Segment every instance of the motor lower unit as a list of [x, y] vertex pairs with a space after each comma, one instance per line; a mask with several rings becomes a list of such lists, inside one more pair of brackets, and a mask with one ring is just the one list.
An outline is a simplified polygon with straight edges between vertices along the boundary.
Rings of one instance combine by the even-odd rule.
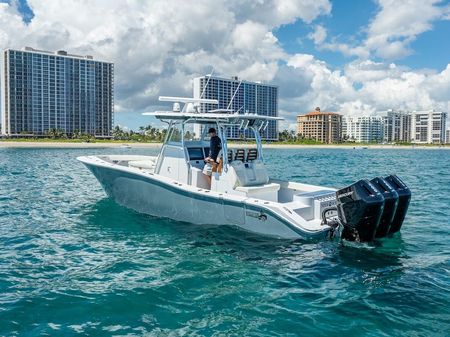
[[369, 242], [376, 238], [381, 238], [399, 231], [405, 218], [411, 197], [411, 190], [395, 175], [391, 175], [384, 178], [380, 177], [376, 177], [369, 181], [365, 179], [358, 181], [347, 187], [341, 189], [336, 192], [338, 218], [343, 227], [341, 236], [344, 239], [352, 241]]

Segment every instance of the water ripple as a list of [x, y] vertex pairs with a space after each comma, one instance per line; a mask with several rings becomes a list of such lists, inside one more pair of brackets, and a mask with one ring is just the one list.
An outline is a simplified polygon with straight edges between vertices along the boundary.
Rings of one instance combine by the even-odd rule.
[[[198, 226], [142, 215], [119, 206], [107, 198], [94, 177], [74, 158], [89, 153], [131, 153], [125, 149], [91, 150], [21, 149], [0, 149], [0, 335], [17, 336], [70, 335], [147, 335], [284, 336], [345, 334], [359, 336], [446, 336], [450, 330], [450, 248], [449, 244], [450, 158], [447, 151], [377, 150], [267, 150], [269, 171], [284, 178], [338, 187], [358, 179], [393, 173], [398, 173], [413, 190], [413, 200], [402, 233], [369, 245], [342, 243], [338, 241], [312, 242], [271, 240], [230, 227]], [[287, 172], [284, 164], [288, 161], [296, 163]], [[137, 154], [150, 153], [154, 150], [132, 150]]]

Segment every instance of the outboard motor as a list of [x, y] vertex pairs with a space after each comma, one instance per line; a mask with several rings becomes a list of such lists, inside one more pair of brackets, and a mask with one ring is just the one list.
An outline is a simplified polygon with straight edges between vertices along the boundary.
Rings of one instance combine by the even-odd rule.
[[382, 194], [384, 198], [384, 208], [375, 236], [376, 238], [380, 238], [384, 237], [388, 234], [395, 215], [396, 213], [399, 196], [395, 189], [391, 185], [387, 180], [381, 177], [376, 177], [371, 180], [371, 182], [378, 190]]
[[405, 218], [411, 198], [411, 193], [410, 189], [406, 186], [402, 180], [395, 175], [391, 175], [384, 178], [394, 189], [398, 195], [398, 205], [388, 233], [391, 234], [395, 233], [399, 231]]
[[368, 242], [373, 240], [382, 216], [384, 207], [384, 197], [369, 180], [361, 180], [351, 185], [341, 189], [336, 192], [338, 216], [343, 227], [341, 238], [352, 241]]

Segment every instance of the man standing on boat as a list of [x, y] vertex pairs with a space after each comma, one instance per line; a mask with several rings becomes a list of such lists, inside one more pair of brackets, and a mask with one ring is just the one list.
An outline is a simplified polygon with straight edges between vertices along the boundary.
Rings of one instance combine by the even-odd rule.
[[207, 177], [211, 187], [211, 179], [212, 173], [217, 171], [218, 162], [217, 161], [218, 156], [221, 149], [221, 139], [217, 136], [215, 127], [208, 130], [208, 134], [210, 138], [210, 148], [208, 157], [204, 159], [205, 165], [203, 171], [203, 175], [204, 173]]

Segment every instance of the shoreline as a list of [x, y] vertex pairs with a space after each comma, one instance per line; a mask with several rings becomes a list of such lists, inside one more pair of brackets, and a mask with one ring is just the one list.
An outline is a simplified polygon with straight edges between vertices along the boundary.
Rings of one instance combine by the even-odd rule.
[[449, 146], [429, 145], [414, 145], [416, 146], [408, 145], [383, 145], [379, 144], [367, 145], [332, 145], [334, 144], [326, 145], [313, 145], [291, 144], [267, 144], [262, 146], [265, 148], [272, 148], [295, 149], [312, 149], [316, 148], [321, 149], [396, 149], [404, 150], [427, 149], [433, 150], [444, 149], [450, 149]]
[[[134, 143], [102, 142], [85, 143], [79, 142], [62, 142], [52, 141], [48, 142], [16, 141], [0, 141], [0, 148], [61, 148], [65, 149], [104, 148], [157, 148], [162, 146], [162, 143]], [[346, 145], [332, 145], [321, 144], [316, 145], [300, 144], [263, 144], [263, 148], [272, 149], [276, 148], [281, 149], [403, 149], [407, 150], [424, 149], [436, 150], [441, 149], [450, 150], [450, 146], [428, 145], [384, 145], [380, 144], [366, 145]], [[234, 148], [242, 146], [246, 147], [250, 144], [242, 143], [244, 144], [230, 143], [229, 147]]]
[[0, 141], [0, 148], [70, 148], [76, 149], [91, 148], [153, 148], [160, 147], [163, 143], [132, 143], [104, 142], [94, 142], [90, 143], [84, 142], [60, 142], [54, 141], [45, 142], [41, 141], [37, 142], [29, 141]]

